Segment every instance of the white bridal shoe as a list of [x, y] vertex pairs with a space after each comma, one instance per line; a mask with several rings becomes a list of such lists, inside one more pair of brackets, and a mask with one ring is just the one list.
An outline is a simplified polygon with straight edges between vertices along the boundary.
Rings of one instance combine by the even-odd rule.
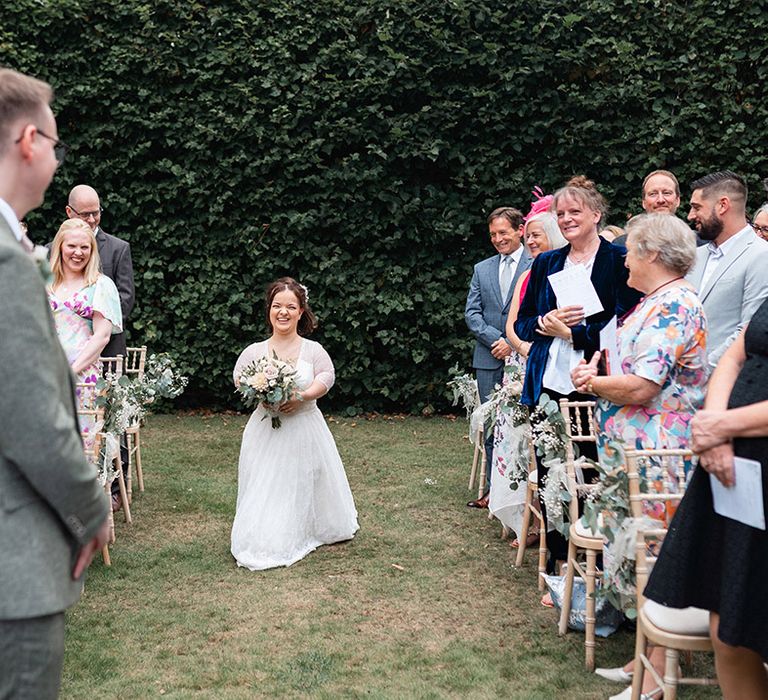
[[601, 677], [613, 682], [620, 682], [626, 684], [632, 682], [633, 672], [628, 672], [624, 671], [623, 667], [617, 667], [615, 668], [596, 668], [594, 673]]
[[[663, 697], [662, 688], [657, 688], [648, 693], [640, 693], [640, 700], [659, 700]], [[632, 688], [629, 686], [619, 693], [610, 697], [609, 700], [631, 700], [632, 694]]]

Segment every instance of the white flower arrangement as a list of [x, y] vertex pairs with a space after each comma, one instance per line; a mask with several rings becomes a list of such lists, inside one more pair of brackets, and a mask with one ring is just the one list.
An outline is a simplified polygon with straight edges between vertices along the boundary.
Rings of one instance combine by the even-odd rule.
[[250, 408], [254, 408], [263, 403], [268, 412], [261, 420], [265, 420], [268, 414], [272, 420], [272, 429], [278, 429], [281, 425], [281, 420], [275, 409], [278, 405], [290, 399], [296, 388], [295, 380], [296, 370], [290, 363], [280, 360], [274, 352], [272, 357], [262, 357], [246, 366], [241, 372], [237, 380], [237, 391], [243, 398], [244, 403]]

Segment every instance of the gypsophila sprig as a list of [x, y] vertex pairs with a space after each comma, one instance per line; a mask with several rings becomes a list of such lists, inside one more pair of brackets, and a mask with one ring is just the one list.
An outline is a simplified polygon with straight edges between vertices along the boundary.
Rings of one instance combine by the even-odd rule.
[[[532, 435], [537, 454], [544, 459], [565, 459], [566, 428], [564, 419], [557, 403], [549, 397], [546, 393], [542, 393], [537, 406], [531, 415]], [[576, 453], [577, 446], [573, 445]]]
[[453, 400], [452, 404], [455, 406], [461, 402], [466, 412], [467, 419], [469, 420], [474, 410], [478, 407], [479, 399], [476, 381], [472, 375], [468, 374], [462, 374], [456, 376], [446, 383], [453, 393]]
[[264, 356], [247, 365], [241, 372], [237, 380], [237, 391], [242, 397], [245, 404], [250, 408], [255, 408], [263, 403], [268, 413], [262, 419], [270, 415], [273, 430], [281, 427], [281, 420], [276, 409], [279, 404], [289, 400], [293, 394], [296, 387], [295, 380], [296, 371], [293, 365], [279, 359], [274, 351], [272, 357]]

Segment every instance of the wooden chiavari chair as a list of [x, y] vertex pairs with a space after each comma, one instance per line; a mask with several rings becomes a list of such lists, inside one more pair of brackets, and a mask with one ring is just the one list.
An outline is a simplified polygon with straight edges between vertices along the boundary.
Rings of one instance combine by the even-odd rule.
[[[131, 475], [134, 463], [140, 492], [144, 492], [144, 485], [141, 455], [141, 448], [140, 421], [136, 420], [127, 430], [126, 434], [128, 458], [128, 490], [129, 500], [132, 496]], [[127, 348], [124, 371], [126, 375], [139, 381], [143, 380], [146, 360], [147, 346]]]
[[[630, 511], [633, 518], [642, 519], [646, 503], [664, 503], [664, 520], [641, 521], [636, 541], [635, 564], [638, 613], [636, 631], [635, 660], [632, 687], [632, 699], [639, 700], [645, 671], [651, 673], [658, 687], [662, 688], [665, 700], [676, 700], [678, 684], [705, 685], [717, 685], [716, 679], [700, 678], [682, 678], [678, 676], [679, 652], [712, 651], [709, 629], [709, 612], [696, 608], [670, 608], [644, 598], [643, 593], [651, 570], [656, 559], [673, 514], [684, 494], [686, 485], [685, 464], [693, 458], [689, 450], [650, 450], [627, 450], [625, 454], [629, 484]], [[665, 671], [661, 679], [646, 654], [648, 642], [665, 648]], [[640, 476], [647, 472], [649, 465], [661, 470], [662, 474], [673, 475], [652, 483]], [[654, 524], [643, 526], [647, 521]]]
[[538, 486], [538, 474], [533, 443], [530, 447], [530, 467], [526, 487], [526, 494], [521, 532], [517, 533], [518, 549], [515, 565], [519, 568], [523, 562], [531, 524], [531, 516], [535, 517], [539, 528], [538, 569], [538, 587], [541, 592], [546, 587], [543, 575], [546, 571], [547, 548], [546, 541], [546, 530], [542, 513], [539, 505]]
[[[561, 398], [559, 404], [565, 422], [566, 434], [566, 467], [569, 485], [572, 497], [568, 503], [570, 524], [566, 574], [562, 606], [559, 624], [559, 634], [563, 635], [567, 632], [572, 603], [574, 578], [577, 574], [584, 579], [586, 588], [585, 643], [585, 666], [590, 671], [595, 669], [595, 642], [596, 602], [595, 597], [597, 570], [597, 556], [602, 553], [604, 538], [600, 532], [591, 530], [580, 517], [578, 511], [576, 460], [574, 444], [596, 443], [596, 437], [593, 412], [595, 401], [570, 401]], [[586, 560], [585, 566], [578, 559], [579, 552], [584, 552]]]

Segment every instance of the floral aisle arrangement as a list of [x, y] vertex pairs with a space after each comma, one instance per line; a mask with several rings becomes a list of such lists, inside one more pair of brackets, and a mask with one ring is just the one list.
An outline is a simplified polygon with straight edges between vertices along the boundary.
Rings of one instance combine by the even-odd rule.
[[[635, 564], [638, 531], [651, 529], [661, 521], [668, 525], [674, 513], [663, 503], [656, 501], [643, 501], [643, 517], [637, 518], [631, 517], [629, 501], [629, 479], [625, 467], [622, 445], [612, 439], [605, 447], [599, 464], [595, 465], [599, 475], [599, 482], [587, 497], [583, 517], [588, 526], [601, 532], [609, 543], [604, 549], [604, 567], [603, 584], [598, 590], [598, 594], [608, 599], [611, 604], [630, 618], [636, 617], [636, 587]], [[676, 491], [676, 476], [667, 472], [665, 467], [652, 459], [644, 463], [639, 471], [641, 492]], [[657, 555], [661, 542], [646, 542], [650, 554]]]
[[487, 404], [486, 420], [486, 430], [493, 430], [497, 424], [504, 425], [503, 431], [508, 432], [506, 443], [510, 448], [508, 455], [503, 453], [499, 459], [504, 461], [499, 465], [508, 479], [511, 490], [515, 490], [527, 481], [530, 462], [529, 446], [531, 437], [528, 408], [520, 402], [523, 386], [524, 366], [511, 362], [504, 367], [504, 382], [496, 387]]
[[479, 397], [475, 378], [470, 374], [458, 374], [458, 367], [454, 367], [451, 371], [455, 376], [445, 384], [451, 389], [453, 396], [452, 405], [456, 406], [461, 402], [466, 412], [467, 421], [470, 419], [472, 414], [479, 404]]
[[[533, 439], [536, 451], [548, 468], [548, 473], [545, 478], [541, 496], [547, 512], [548, 524], [552, 526], [565, 537], [569, 537], [570, 523], [568, 505], [577, 494], [580, 488], [586, 488], [579, 485], [574, 493], [567, 476], [565, 447], [567, 436], [564, 418], [557, 403], [546, 394], [542, 393], [537, 406], [531, 417]], [[578, 455], [578, 446], [573, 444], [574, 452], [577, 456], [575, 464], [577, 474], [582, 468], [595, 466], [592, 461]]]
[[290, 399], [296, 388], [295, 380], [296, 370], [291, 364], [280, 360], [274, 352], [272, 357], [262, 357], [246, 366], [242, 371], [237, 380], [237, 391], [242, 397], [245, 404], [250, 408], [254, 408], [263, 403], [268, 412], [261, 420], [271, 417], [272, 429], [280, 429], [281, 421], [276, 409], [278, 405]]
[[188, 378], [180, 374], [172, 357], [167, 352], [148, 356], [143, 378], [132, 378], [127, 375], [118, 376], [113, 373], [108, 373], [96, 383], [98, 394], [96, 405], [104, 409], [104, 420], [99, 429], [105, 436], [101, 451], [98, 466], [99, 478], [102, 484], [115, 477], [114, 460], [118, 453], [120, 436], [129, 428], [140, 423], [149, 411], [149, 406], [159, 398], [176, 398], [182, 393], [188, 382]]

